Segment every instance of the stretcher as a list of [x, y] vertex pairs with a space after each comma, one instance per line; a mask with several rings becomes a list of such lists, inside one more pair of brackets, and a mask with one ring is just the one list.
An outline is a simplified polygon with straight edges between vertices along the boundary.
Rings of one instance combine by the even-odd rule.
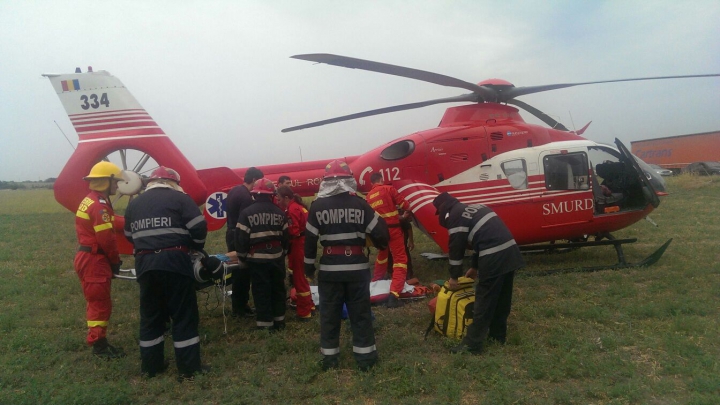
[[[228, 286], [233, 272], [241, 269], [247, 265], [233, 260], [224, 254], [212, 255], [208, 257], [212, 260], [206, 260], [207, 267], [201, 263], [203, 257], [201, 253], [195, 252], [191, 254], [196, 282], [196, 290], [201, 290], [213, 286], [223, 287]], [[371, 303], [376, 304], [386, 301], [390, 293], [391, 280], [378, 280], [370, 283], [370, 289]], [[412, 285], [406, 282], [400, 294], [400, 299], [410, 300], [421, 299], [432, 293], [430, 288], [418, 284]], [[134, 268], [132, 269], [121, 269], [119, 275], [114, 275], [115, 278], [131, 280], [136, 280], [137, 276]], [[317, 286], [310, 286], [313, 301], [315, 305], [319, 305], [319, 295]], [[294, 287], [290, 293], [290, 297], [293, 302], [296, 300]]]
[[[379, 280], [370, 283], [370, 298], [372, 304], [378, 304], [386, 301], [390, 293], [390, 288], [391, 280]], [[411, 285], [406, 282], [400, 295], [400, 299], [409, 300], [414, 300], [421, 299], [432, 293], [432, 290], [427, 287], [419, 285]], [[315, 305], [319, 306], [320, 302], [320, 298], [317, 286], [310, 285], [310, 288], [312, 299]], [[290, 299], [293, 304], [296, 300], [295, 288], [290, 289]]]

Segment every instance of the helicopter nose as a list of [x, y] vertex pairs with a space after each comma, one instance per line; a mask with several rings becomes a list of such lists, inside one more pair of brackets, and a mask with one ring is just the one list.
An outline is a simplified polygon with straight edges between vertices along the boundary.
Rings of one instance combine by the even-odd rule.
[[656, 192], [656, 194], [661, 196], [668, 195], [666, 182], [664, 178], [659, 174], [655, 171], [651, 170], [644, 170], [645, 175], [650, 182]]

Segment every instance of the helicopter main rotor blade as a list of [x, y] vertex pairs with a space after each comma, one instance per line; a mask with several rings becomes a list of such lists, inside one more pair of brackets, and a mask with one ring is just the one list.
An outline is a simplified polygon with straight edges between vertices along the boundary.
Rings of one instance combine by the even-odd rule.
[[508, 104], [512, 104], [517, 106], [527, 111], [533, 115], [552, 128], [563, 131], [569, 131], [565, 126], [538, 109], [527, 104], [521, 101], [515, 99], [511, 99], [506, 101]]
[[309, 128], [360, 118], [405, 110], [414, 109], [441, 103], [462, 102], [478, 102], [479, 95], [472, 93], [446, 98], [430, 100], [421, 102], [399, 105], [357, 113], [320, 121], [287, 128], [280, 130], [284, 133]]
[[481, 96], [482, 101], [494, 101], [497, 95], [494, 90], [455, 78], [448, 76], [426, 71], [394, 65], [354, 58], [331, 54], [304, 54], [291, 56], [292, 58], [354, 69], [358, 69], [370, 71], [413, 79], [449, 87], [463, 88], [474, 92]]
[[713, 77], [720, 76], [720, 74], [703, 74], [699, 75], [692, 75], [670, 76], [635, 78], [599, 81], [575, 83], [556, 84], [536, 86], [519, 87], [515, 87], [504, 90], [499, 90], [498, 101], [501, 102], [506, 102], [509, 100], [519, 96], [552, 90], [565, 88], [582, 85], [620, 82], [641, 81], [652, 80], [675, 79], [709, 77]]

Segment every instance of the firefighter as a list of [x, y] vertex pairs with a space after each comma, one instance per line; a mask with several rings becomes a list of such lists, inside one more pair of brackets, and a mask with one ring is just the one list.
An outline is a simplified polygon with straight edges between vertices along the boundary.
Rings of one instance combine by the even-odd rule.
[[296, 311], [298, 318], [302, 321], [306, 322], [310, 320], [315, 309], [311, 294], [310, 287], [304, 271], [304, 250], [306, 226], [308, 215], [308, 210], [301, 197], [294, 193], [289, 186], [285, 185], [278, 188], [278, 196], [277, 200], [281, 209], [285, 210], [288, 223], [288, 231], [290, 239], [288, 253], [288, 270], [292, 279], [292, 284], [295, 288], [297, 300], [296, 305]]
[[203, 251], [207, 230], [207, 224], [196, 203], [180, 189], [180, 175], [172, 169], [161, 166], [152, 172], [145, 191], [129, 203], [126, 211], [124, 231], [126, 236], [134, 246], [136, 272], [140, 290], [140, 329], [139, 340], [141, 359], [141, 372], [151, 378], [168, 368], [164, 358], [164, 335], [167, 319], [172, 320], [172, 335], [176, 363], [180, 381], [193, 379], [195, 374], [207, 371], [207, 367], [201, 365], [199, 332], [199, 315], [195, 290], [194, 270], [190, 255], [192, 251]]
[[360, 197], [356, 196], [357, 185], [350, 169], [344, 161], [335, 160], [328, 164], [316, 199], [311, 205], [306, 228], [305, 255], [305, 272], [311, 279], [314, 275], [318, 240], [322, 247], [322, 255], [319, 261], [318, 288], [320, 297], [320, 320], [321, 328], [320, 341], [323, 371], [339, 367], [341, 315], [346, 304], [353, 335], [353, 354], [360, 370], [366, 371], [373, 367], [378, 358], [372, 321], [369, 286], [370, 279], [369, 260], [364, 251], [368, 237], [377, 249], [386, 249], [389, 237], [387, 227], [384, 220]]
[[386, 221], [390, 237], [388, 248], [378, 251], [372, 281], [381, 280], [385, 278], [388, 268], [388, 257], [392, 253], [392, 279], [387, 304], [387, 308], [394, 308], [401, 307], [403, 303], [399, 300], [399, 296], [403, 289], [407, 274], [407, 259], [405, 239], [400, 220], [399, 208], [405, 211], [404, 220], [410, 217], [409, 205], [393, 186], [383, 184], [383, 175], [377, 171], [370, 176], [372, 187], [366, 196], [366, 200], [375, 211]]
[[468, 247], [473, 250], [472, 265], [465, 275], [478, 281], [476, 285], [473, 321], [460, 345], [451, 349], [453, 353], [469, 352], [473, 354], [481, 354], [487, 337], [502, 344], [506, 341], [507, 321], [511, 308], [513, 282], [515, 271], [523, 267], [524, 263], [519, 249], [511, 233], [501, 219], [489, 208], [481, 204], [465, 205], [445, 192], [437, 196], [433, 202], [439, 216], [439, 224], [449, 230], [449, 250], [450, 278], [448, 282], [451, 290], [458, 288], [457, 279], [463, 274], [462, 267], [465, 252]]
[[254, 198], [254, 202], [240, 213], [237, 224], [236, 240], [237, 254], [240, 261], [246, 263], [251, 276], [252, 292], [256, 310], [256, 324], [258, 328], [275, 332], [285, 329], [285, 302], [286, 294], [284, 281], [285, 275], [285, 255], [288, 243], [288, 227], [284, 212], [272, 202], [276, 191], [273, 182], [265, 178], [256, 181], [251, 192]]
[[84, 180], [89, 181], [90, 193], [82, 200], [76, 213], [75, 226], [79, 247], [74, 260], [74, 268], [79, 277], [87, 304], [86, 313], [88, 330], [86, 341], [93, 348], [92, 353], [99, 358], [112, 359], [124, 357], [125, 353], [121, 348], [110, 345], [106, 337], [108, 324], [112, 309], [111, 296], [111, 280], [114, 274], [119, 274], [121, 262], [117, 245], [115, 232], [113, 228], [114, 212], [109, 196], [116, 194], [119, 180], [123, 180], [124, 173], [120, 168], [109, 162], [102, 161], [94, 165]]
[[[256, 181], [264, 177], [263, 172], [254, 167], [250, 167], [244, 175], [243, 183], [232, 188], [228, 194], [226, 202], [227, 210], [227, 218], [226, 241], [228, 252], [233, 252], [237, 250], [235, 244], [236, 236], [235, 236], [237, 221], [240, 214], [243, 210], [252, 204], [253, 200], [250, 190], [252, 189]], [[239, 268], [232, 273], [232, 293], [231, 297], [232, 305], [232, 313], [234, 317], [253, 317], [255, 312], [249, 304], [250, 282], [250, 272], [245, 268]], [[245, 267], [242, 264], [238, 267]]]

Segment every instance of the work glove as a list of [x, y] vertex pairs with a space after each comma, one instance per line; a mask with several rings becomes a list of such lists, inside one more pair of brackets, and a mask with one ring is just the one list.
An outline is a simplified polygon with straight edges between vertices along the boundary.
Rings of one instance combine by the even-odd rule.
[[315, 276], [316, 269], [315, 264], [306, 264], [304, 265], [305, 275], [309, 280], [313, 280]]
[[120, 268], [122, 264], [122, 261], [119, 262], [115, 264], [111, 264], [110, 266], [112, 271], [112, 274], [116, 276], [120, 274]]

